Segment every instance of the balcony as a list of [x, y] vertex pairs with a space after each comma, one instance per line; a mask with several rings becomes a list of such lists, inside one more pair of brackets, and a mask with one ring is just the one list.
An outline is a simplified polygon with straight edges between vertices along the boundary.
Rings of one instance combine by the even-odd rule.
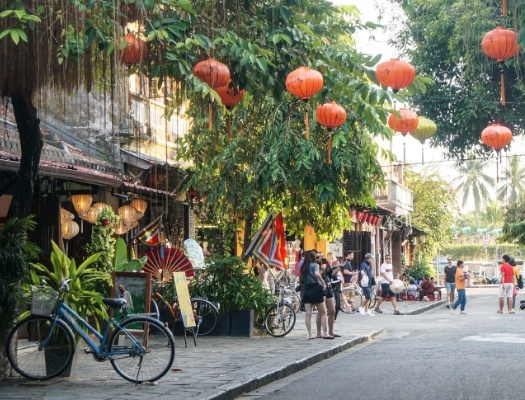
[[413, 192], [400, 184], [392, 180], [386, 180], [386, 188], [376, 188], [374, 195], [377, 205], [396, 212], [397, 215], [404, 215], [413, 212]]

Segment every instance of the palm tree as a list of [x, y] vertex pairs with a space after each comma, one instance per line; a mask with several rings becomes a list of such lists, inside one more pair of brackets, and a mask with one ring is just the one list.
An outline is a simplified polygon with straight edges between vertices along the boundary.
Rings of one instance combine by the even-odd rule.
[[484, 203], [491, 198], [489, 188], [494, 187], [495, 183], [492, 177], [483, 173], [487, 165], [487, 160], [470, 159], [466, 162], [458, 165], [458, 176], [452, 182], [455, 187], [456, 192], [462, 194], [462, 205], [464, 208], [471, 199], [474, 204], [474, 211], [476, 226], [479, 226], [479, 211]]
[[502, 186], [497, 191], [497, 198], [508, 205], [517, 204], [523, 197], [523, 193], [525, 193], [525, 185], [524, 181], [525, 177], [525, 167], [521, 167], [518, 156], [515, 155], [510, 158], [508, 165], [504, 171], [502, 178], [501, 176]]

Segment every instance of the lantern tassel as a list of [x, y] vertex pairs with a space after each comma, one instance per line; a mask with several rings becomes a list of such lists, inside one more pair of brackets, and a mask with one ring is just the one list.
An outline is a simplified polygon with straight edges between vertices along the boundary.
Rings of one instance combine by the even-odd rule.
[[505, 92], [505, 83], [504, 72], [504, 68], [502, 64], [501, 75], [501, 87], [500, 91], [501, 93], [501, 102], [502, 106], [504, 106], [506, 105]]
[[424, 165], [424, 148], [422, 145], [422, 165]]
[[332, 136], [333, 135], [329, 134], [328, 141], [328, 164], [331, 164], [332, 162], [331, 158], [332, 148]]
[[507, 0], [503, 0], [503, 4], [502, 11], [503, 16], [506, 17], [507, 15]]
[[231, 133], [231, 116], [228, 116], [227, 121], [227, 135], [228, 141], [231, 141], [232, 138]]
[[209, 123], [208, 127], [210, 132], [213, 130], [213, 125], [212, 116], [213, 118], [212, 102], [209, 102]]
[[501, 160], [500, 157], [500, 155], [498, 151], [496, 162], [496, 179], [498, 184], [499, 182], [499, 164], [498, 159]]
[[306, 110], [305, 115], [305, 127], [306, 131], [305, 136], [306, 136], [306, 140], [309, 140], [309, 123], [308, 114], [308, 110]]

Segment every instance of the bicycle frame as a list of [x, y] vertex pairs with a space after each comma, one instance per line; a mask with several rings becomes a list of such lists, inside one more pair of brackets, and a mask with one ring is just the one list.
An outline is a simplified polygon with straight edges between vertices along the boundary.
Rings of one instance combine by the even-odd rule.
[[[53, 318], [53, 322], [48, 337], [39, 345], [39, 349], [43, 351], [50, 339], [59, 319], [61, 319], [76, 333], [81, 337], [92, 350], [94, 354], [101, 356], [112, 356], [118, 354], [129, 354], [129, 350], [121, 353], [114, 351], [110, 353], [105, 351], [105, 346], [111, 325], [122, 329], [118, 322], [114, 318], [110, 317], [106, 322], [106, 326], [102, 334], [93, 327], [66, 304], [61, 299], [57, 312]], [[128, 334], [127, 330], [123, 328], [123, 330], [132, 342], [135, 347], [142, 348], [142, 346], [132, 334]], [[85, 328], [99, 339], [99, 345], [82, 329]]]

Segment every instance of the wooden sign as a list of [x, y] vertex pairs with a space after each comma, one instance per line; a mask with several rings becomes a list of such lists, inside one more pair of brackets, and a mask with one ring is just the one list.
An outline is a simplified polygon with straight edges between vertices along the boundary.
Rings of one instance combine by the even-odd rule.
[[185, 328], [191, 328], [196, 327], [191, 301], [186, 278], [186, 274], [183, 272], [174, 272], [173, 277], [175, 285], [175, 289], [180, 309], [182, 322]]

